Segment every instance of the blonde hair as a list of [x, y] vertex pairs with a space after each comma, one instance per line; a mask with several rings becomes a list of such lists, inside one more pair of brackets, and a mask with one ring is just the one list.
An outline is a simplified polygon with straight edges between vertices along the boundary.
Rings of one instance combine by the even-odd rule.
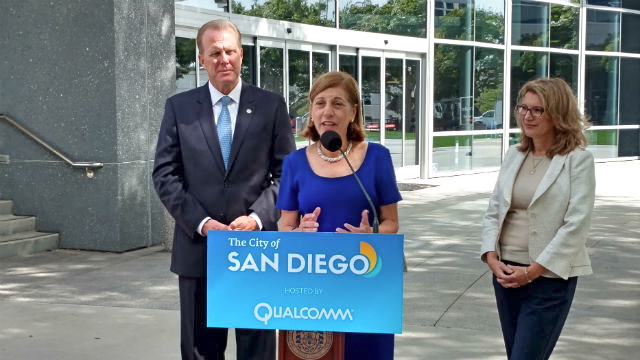
[[204, 50], [202, 47], [202, 38], [205, 31], [211, 29], [219, 31], [229, 29], [236, 33], [237, 37], [237, 44], [239, 49], [243, 48], [242, 47], [241, 42], [241, 35], [236, 25], [229, 21], [224, 19], [217, 19], [208, 22], [202, 25], [199, 29], [197, 35], [196, 40], [198, 51], [202, 54]]
[[316, 129], [311, 116], [311, 105], [316, 96], [321, 92], [329, 88], [340, 87], [346, 91], [349, 100], [356, 109], [354, 121], [349, 123], [347, 131], [347, 139], [353, 141], [363, 141], [366, 136], [363, 129], [363, 124], [362, 107], [360, 99], [360, 95], [357, 83], [353, 77], [349, 74], [344, 72], [327, 72], [317, 77], [314, 81], [311, 89], [309, 93], [309, 108], [310, 110], [306, 128], [300, 132], [300, 135], [315, 142], [319, 140], [320, 136]]
[[[583, 131], [590, 126], [588, 119], [579, 111], [576, 98], [571, 88], [562, 78], [540, 78], [526, 82], [518, 93], [517, 100], [518, 105], [527, 93], [532, 93], [538, 96], [544, 108], [543, 116], [547, 116], [555, 128], [555, 137], [552, 146], [547, 152], [547, 157], [552, 158], [555, 154], [565, 155], [577, 148], [585, 148], [588, 143]], [[532, 151], [534, 146], [532, 138], [525, 135], [521, 116], [516, 109], [514, 113], [521, 131], [521, 143], [518, 149], [522, 152]]]

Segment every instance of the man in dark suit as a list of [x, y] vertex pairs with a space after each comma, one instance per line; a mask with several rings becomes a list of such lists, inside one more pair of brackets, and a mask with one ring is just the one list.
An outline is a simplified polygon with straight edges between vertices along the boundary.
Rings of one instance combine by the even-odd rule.
[[[277, 230], [278, 213], [275, 207], [283, 158], [295, 148], [285, 102], [281, 96], [242, 82], [239, 76], [243, 54], [240, 33], [235, 25], [225, 20], [214, 20], [203, 25], [197, 33], [198, 60], [208, 73], [209, 81], [206, 85], [174, 96], [167, 100], [158, 140], [153, 173], [153, 181], [159, 197], [175, 220], [171, 271], [179, 275], [181, 327], [181, 351], [183, 359], [223, 359], [226, 346], [227, 329], [206, 327], [206, 237], [208, 230]], [[236, 329], [237, 359], [275, 359], [275, 332], [271, 330]], [[231, 133], [219, 134], [224, 128]], [[224, 294], [208, 294], [208, 296], [224, 296]], [[225, 138], [232, 139], [228, 147]]]

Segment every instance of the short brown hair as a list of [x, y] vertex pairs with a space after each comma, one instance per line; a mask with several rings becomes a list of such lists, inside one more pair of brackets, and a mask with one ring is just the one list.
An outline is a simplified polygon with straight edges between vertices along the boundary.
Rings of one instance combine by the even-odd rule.
[[238, 48], [242, 48], [241, 43], [241, 35], [236, 25], [229, 21], [224, 19], [218, 19], [207, 22], [200, 27], [198, 31], [196, 40], [198, 51], [202, 54], [204, 50], [202, 47], [202, 38], [205, 31], [209, 29], [219, 30], [229, 29], [233, 30], [237, 35], [237, 42]]
[[316, 96], [321, 92], [329, 88], [340, 87], [346, 91], [349, 100], [356, 108], [356, 114], [353, 122], [350, 122], [347, 131], [347, 139], [353, 141], [363, 141], [366, 136], [363, 129], [363, 123], [362, 108], [359, 89], [356, 81], [349, 73], [337, 72], [328, 72], [321, 75], [316, 78], [309, 93], [309, 115], [306, 128], [301, 131], [300, 135], [315, 142], [319, 140], [320, 136], [315, 127], [311, 115], [311, 105]]
[[[577, 103], [576, 98], [570, 86], [562, 78], [541, 78], [528, 81], [523, 85], [518, 94], [516, 103], [520, 104], [522, 100], [527, 93], [532, 93], [538, 96], [544, 107], [544, 113], [549, 118], [555, 129], [555, 138], [553, 144], [546, 155], [550, 158], [557, 154], [564, 155], [572, 151], [578, 147], [585, 148], [588, 143], [583, 131], [590, 126], [588, 119], [580, 112]], [[521, 117], [516, 109], [515, 115], [521, 130], [521, 143], [518, 149], [522, 152], [526, 152], [533, 149], [533, 140], [529, 137], [525, 135]]]

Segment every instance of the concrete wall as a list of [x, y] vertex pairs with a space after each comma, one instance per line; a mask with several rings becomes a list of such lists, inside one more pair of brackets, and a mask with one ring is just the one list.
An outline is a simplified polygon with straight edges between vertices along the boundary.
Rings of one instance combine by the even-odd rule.
[[0, 198], [15, 200], [14, 213], [38, 216], [38, 230], [60, 233], [60, 247], [92, 250], [123, 251], [165, 242], [170, 224], [150, 182], [156, 138], [164, 107], [164, 100], [173, 93], [175, 85], [174, 0], [75, 0], [59, 2], [44, 2], [36, 0], [4, 0], [0, 6], [0, 113], [7, 114], [74, 161], [103, 162], [105, 166], [95, 172], [94, 178], [87, 178], [83, 170], [71, 168], [44, 148], [5, 122], [0, 120], [0, 154], [9, 156], [9, 164], [0, 164]]

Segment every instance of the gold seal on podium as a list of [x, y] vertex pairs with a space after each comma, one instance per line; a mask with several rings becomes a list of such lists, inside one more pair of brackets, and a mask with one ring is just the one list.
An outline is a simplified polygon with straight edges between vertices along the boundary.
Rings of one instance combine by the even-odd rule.
[[329, 352], [333, 343], [333, 333], [324, 331], [290, 331], [287, 332], [287, 345], [294, 355], [301, 359], [308, 360], [316, 360], [321, 358]]

